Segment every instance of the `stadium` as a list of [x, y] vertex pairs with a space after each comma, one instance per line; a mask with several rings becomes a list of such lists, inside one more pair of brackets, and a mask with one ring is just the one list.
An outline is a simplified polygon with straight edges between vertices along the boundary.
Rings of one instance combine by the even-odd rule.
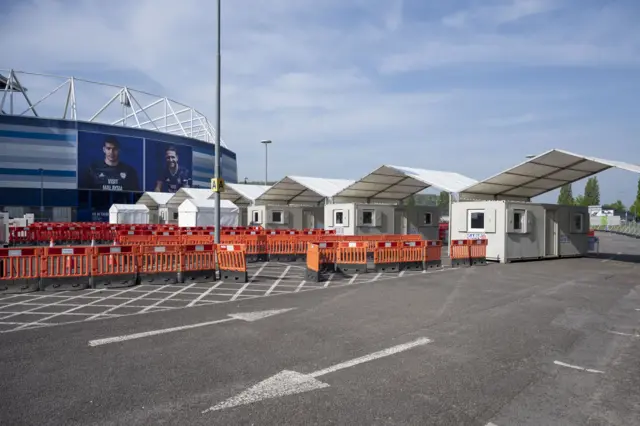
[[[146, 191], [174, 192], [182, 187], [209, 188], [214, 171], [215, 130], [206, 117], [195, 109], [165, 97], [121, 86], [75, 78], [0, 69], [0, 210], [8, 212], [11, 217], [19, 217], [32, 212], [38, 221], [108, 221], [108, 210], [113, 203], [132, 204]], [[221, 177], [228, 182], [237, 183], [237, 156], [221, 141]]]

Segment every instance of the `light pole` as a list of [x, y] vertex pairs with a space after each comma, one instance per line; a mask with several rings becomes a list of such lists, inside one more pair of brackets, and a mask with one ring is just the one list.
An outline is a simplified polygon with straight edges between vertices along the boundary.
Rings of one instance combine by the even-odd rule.
[[44, 181], [43, 174], [44, 170], [41, 168], [39, 169], [40, 175], [40, 218], [42, 222], [44, 218]]
[[244, 184], [247, 184], [248, 180], [248, 179], [246, 176], [244, 179]]
[[270, 140], [262, 140], [261, 143], [265, 145], [265, 179], [264, 186], [268, 185], [268, 145], [272, 143], [272, 141]]
[[[214, 171], [214, 177], [219, 183], [220, 175], [220, 146], [221, 124], [221, 0], [217, 0], [217, 64], [216, 99], [216, 115], [215, 138]], [[214, 217], [215, 226], [214, 237], [214, 243], [220, 244], [220, 203], [221, 199], [220, 194], [217, 190], [214, 194], [214, 204], [215, 208]]]

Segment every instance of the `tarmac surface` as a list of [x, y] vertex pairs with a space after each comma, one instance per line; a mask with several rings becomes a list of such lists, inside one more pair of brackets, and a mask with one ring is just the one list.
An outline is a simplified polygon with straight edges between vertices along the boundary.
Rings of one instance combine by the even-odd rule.
[[[62, 324], [50, 319], [11, 321], [9, 310], [25, 304], [2, 296], [1, 321], [12, 322], [0, 336], [0, 380], [4, 393], [0, 403], [0, 425], [125, 425], [150, 424], [224, 425], [496, 425], [633, 425], [640, 417], [640, 240], [601, 233], [600, 255], [591, 258], [569, 259], [448, 269], [436, 272], [381, 275], [374, 273], [315, 285], [317, 289], [295, 291], [302, 275], [291, 265], [255, 264], [263, 271], [241, 292], [225, 289], [227, 296], [212, 296], [220, 287], [195, 285], [175, 295], [182, 287], [156, 291], [148, 303], [134, 297], [128, 306], [139, 310], [120, 315], [116, 296], [103, 300], [103, 292], [95, 305], [109, 305], [96, 320], [66, 318]], [[268, 297], [263, 297], [288, 266], [292, 266], [274, 289]], [[245, 291], [260, 283], [266, 285], [255, 294]], [[88, 290], [59, 296], [73, 297]], [[31, 298], [51, 295], [34, 292]], [[174, 298], [177, 306], [163, 305]], [[280, 287], [285, 281], [293, 288]]]

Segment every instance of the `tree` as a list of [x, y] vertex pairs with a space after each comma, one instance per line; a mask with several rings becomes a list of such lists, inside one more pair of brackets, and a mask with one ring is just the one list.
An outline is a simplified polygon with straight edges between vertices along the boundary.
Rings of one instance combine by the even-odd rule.
[[590, 205], [600, 205], [600, 197], [599, 184], [596, 176], [589, 178], [585, 186], [584, 201], [585, 205], [589, 206]]
[[437, 203], [438, 207], [442, 208], [443, 209], [448, 208], [449, 204], [449, 199], [450, 195], [449, 193], [445, 191], [441, 191], [439, 195]]
[[585, 203], [585, 198], [583, 195], [579, 195], [575, 197], [574, 201], [574, 205], [579, 206], [587, 206], [589, 205]]
[[605, 204], [601, 207], [606, 210], [613, 210], [616, 212], [626, 212], [627, 210], [621, 200], [618, 200], [614, 203], [609, 204]]
[[563, 186], [562, 186], [558, 197], [557, 204], [562, 205], [574, 205], [574, 199], [572, 193], [572, 186], [571, 184], [567, 184]]
[[640, 178], [638, 181], [638, 185], [636, 198], [634, 202], [630, 208], [634, 216], [634, 219], [640, 216]]

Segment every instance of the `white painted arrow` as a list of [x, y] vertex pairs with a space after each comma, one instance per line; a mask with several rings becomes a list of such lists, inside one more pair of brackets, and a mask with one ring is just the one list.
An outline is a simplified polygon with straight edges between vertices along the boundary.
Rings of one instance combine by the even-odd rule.
[[126, 335], [93, 340], [89, 341], [89, 346], [93, 347], [147, 337], [179, 331], [213, 325], [223, 323], [235, 320], [241, 320], [251, 322], [289, 311], [296, 308], [289, 308], [287, 309], [271, 310], [252, 312], [229, 314], [229, 318], [218, 320], [187, 325], [163, 329], [149, 331]]
[[322, 369], [308, 374], [299, 373], [294, 371], [285, 370], [255, 385], [243, 392], [225, 401], [207, 409], [203, 413], [220, 410], [237, 406], [250, 404], [262, 400], [296, 394], [329, 387], [330, 385], [316, 379], [317, 377], [366, 362], [385, 357], [431, 342], [431, 340], [423, 337], [408, 343], [402, 344], [376, 352]]

